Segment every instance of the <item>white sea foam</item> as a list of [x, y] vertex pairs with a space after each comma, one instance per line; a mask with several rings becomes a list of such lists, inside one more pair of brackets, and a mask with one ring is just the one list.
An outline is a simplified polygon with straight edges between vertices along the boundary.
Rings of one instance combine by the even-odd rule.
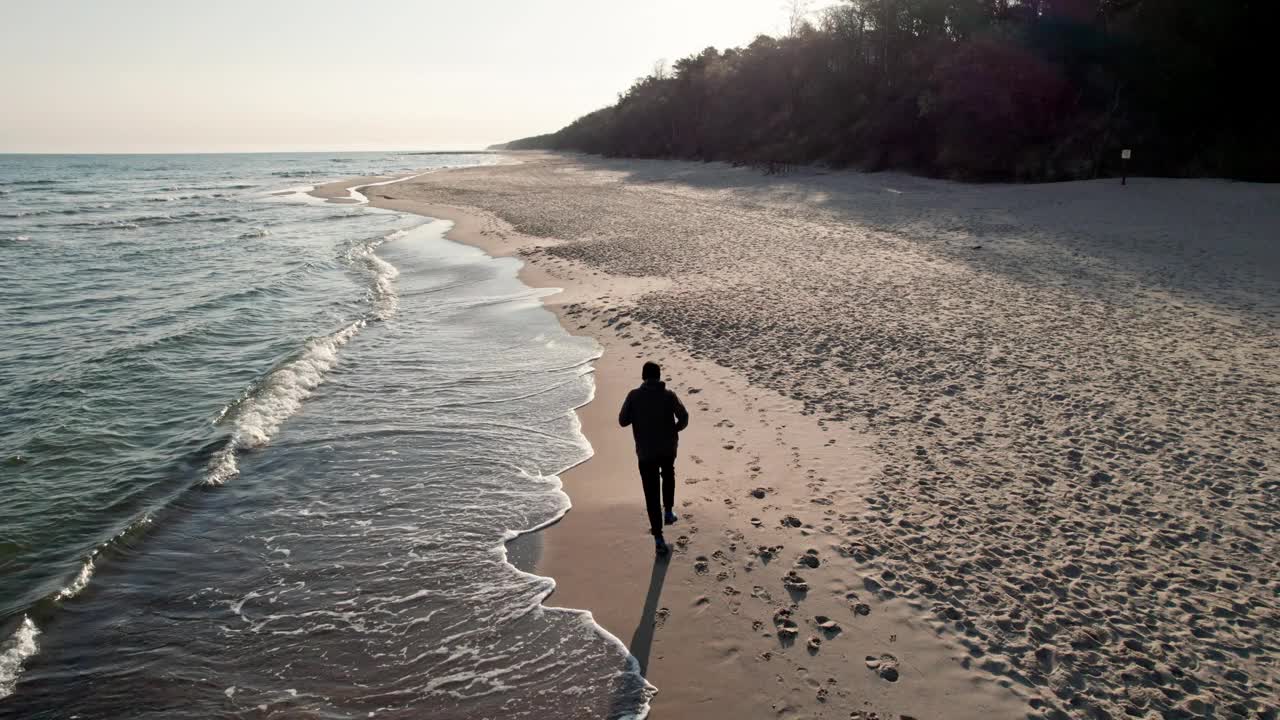
[[71, 584], [61, 590], [55, 598], [59, 601], [63, 601], [76, 597], [90, 582], [96, 569], [94, 558], [97, 552], [85, 559], [78, 574]]
[[80, 569], [75, 578], [54, 597], [54, 601], [61, 602], [77, 597], [88, 585], [92, 579], [97, 569], [95, 560], [104, 550], [132, 533], [137, 532], [151, 524], [153, 520], [150, 515], [145, 515], [135, 520], [110, 539], [96, 547], [83, 561]]
[[210, 460], [205, 483], [219, 486], [238, 474], [237, 454], [244, 450], [265, 446], [286, 419], [296, 413], [337, 362], [338, 352], [370, 319], [384, 321], [396, 313], [399, 300], [393, 281], [400, 273], [395, 266], [376, 255], [376, 249], [385, 242], [405, 236], [408, 230], [398, 230], [376, 240], [353, 245], [344, 256], [349, 263], [363, 267], [373, 277], [369, 292], [372, 309], [369, 318], [357, 320], [331, 335], [309, 341], [299, 356], [273, 370], [234, 407], [224, 408], [214, 422], [222, 422], [230, 415], [234, 424], [231, 438]]
[[370, 299], [373, 306], [373, 318], [379, 320], [387, 320], [398, 310], [399, 298], [393, 283], [399, 272], [395, 266], [376, 255], [376, 249], [384, 243], [404, 236], [408, 230], [398, 230], [376, 241], [354, 245], [346, 252], [346, 260], [351, 264], [361, 266], [372, 275], [372, 284], [369, 290]]
[[26, 660], [35, 655], [38, 650], [36, 639], [40, 633], [35, 624], [28, 616], [24, 616], [22, 621], [12, 636], [0, 648], [0, 700], [13, 693], [19, 676]]
[[361, 318], [330, 335], [308, 341], [298, 356], [271, 371], [232, 412], [224, 414], [232, 417], [233, 431], [227, 443], [210, 461], [205, 483], [218, 486], [238, 474], [237, 452], [260, 447], [267, 444], [285, 420], [297, 412], [303, 403], [323, 381], [328, 371], [336, 364], [338, 352], [367, 322]]
[[[511, 563], [508, 554], [509, 543], [518, 537], [540, 531], [560, 521], [572, 507], [571, 499], [564, 490], [560, 475], [544, 475], [536, 470], [532, 471], [513, 465], [514, 470], [529, 482], [548, 483], [559, 500], [559, 507], [552, 517], [531, 528], [517, 531], [508, 529], [504, 532], [502, 540], [493, 550], [512, 571], [521, 576], [536, 580], [550, 580], [545, 590], [538, 599], [535, 607], [545, 607], [548, 611], [569, 613], [626, 656], [626, 667], [619, 675], [630, 675], [639, 679], [643, 685], [641, 703], [632, 713], [620, 716], [619, 720], [646, 720], [651, 708], [650, 701], [659, 690], [642, 675], [639, 661], [630, 651], [624, 642], [597, 622], [591, 612], [586, 610], [543, 605], [555, 588], [554, 580], [521, 570]], [[594, 454], [594, 450], [582, 431], [580, 415], [577, 411], [595, 399], [596, 387], [594, 380], [594, 361], [599, 359], [600, 351], [598, 347], [594, 358], [579, 366], [578, 377], [588, 377], [592, 380], [588, 397], [570, 413], [573, 427], [572, 433], [585, 451], [585, 457], [560, 472], [562, 473], [583, 462]], [[519, 609], [521, 615], [534, 608]]]

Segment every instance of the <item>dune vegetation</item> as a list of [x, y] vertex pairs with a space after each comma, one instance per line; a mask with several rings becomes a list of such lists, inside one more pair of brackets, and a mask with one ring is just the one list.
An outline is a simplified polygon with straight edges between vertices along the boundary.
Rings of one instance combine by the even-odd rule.
[[506, 143], [505, 148], [576, 150], [616, 157], [679, 158], [758, 164], [775, 171], [796, 163], [907, 171], [956, 179], [1037, 181], [1090, 178], [1122, 172], [1121, 149], [1132, 148], [1131, 172], [1151, 175], [1228, 177], [1255, 180], [1280, 180], [1280, 144], [1273, 142], [1258, 100], [1262, 87], [1254, 78], [1265, 65], [1263, 34], [1268, 26], [1254, 17], [1257, 3], [1179, 0], [851, 0], [814, 14], [797, 13], [785, 37], [759, 36], [745, 48], [708, 49], [656, 68], [620, 95], [616, 103], [584, 116], [556, 132]]

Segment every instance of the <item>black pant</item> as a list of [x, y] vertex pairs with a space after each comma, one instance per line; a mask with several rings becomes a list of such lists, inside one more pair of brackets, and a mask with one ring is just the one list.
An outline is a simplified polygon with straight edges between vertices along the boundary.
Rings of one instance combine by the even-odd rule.
[[[662, 508], [669, 510], [673, 508], [675, 483], [674, 468], [675, 457], [652, 460], [639, 460], [639, 467], [652, 534], [661, 536], [663, 525]], [[659, 502], [659, 481], [661, 475], [661, 506]]]

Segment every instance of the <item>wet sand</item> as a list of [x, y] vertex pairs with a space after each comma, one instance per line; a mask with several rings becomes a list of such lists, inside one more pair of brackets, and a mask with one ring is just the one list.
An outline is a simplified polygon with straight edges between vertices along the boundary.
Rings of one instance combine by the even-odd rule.
[[[569, 330], [600, 341], [596, 399], [579, 413], [596, 456], [563, 476], [575, 509], [545, 534], [537, 571], [558, 581], [552, 604], [583, 608], [631, 647], [658, 688], [653, 717], [1009, 718], [1018, 717], [1275, 717], [1277, 671], [1278, 483], [1280, 408], [1280, 188], [1213, 181], [1135, 180], [1124, 188], [1101, 182], [1030, 186], [968, 186], [891, 174], [805, 172], [778, 178], [724, 165], [517, 154], [522, 163], [453, 170], [366, 190], [374, 204], [454, 220], [453, 239], [526, 260], [525, 282], [565, 290], [545, 300]], [[654, 564], [628, 432], [616, 426], [616, 410], [648, 357], [661, 361], [693, 416], [678, 465], [676, 555]]]

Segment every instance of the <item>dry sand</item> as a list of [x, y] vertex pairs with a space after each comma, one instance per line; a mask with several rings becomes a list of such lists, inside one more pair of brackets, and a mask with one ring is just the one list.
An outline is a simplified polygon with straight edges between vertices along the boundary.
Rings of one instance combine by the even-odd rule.
[[[779, 179], [721, 165], [521, 154], [522, 163], [453, 170], [366, 190], [374, 204], [453, 219], [453, 238], [526, 259], [525, 280], [566, 290], [546, 300], [571, 332], [593, 335], [602, 345], [595, 401], [579, 411], [596, 456], [563, 477], [575, 509], [546, 535], [538, 570], [558, 580], [553, 604], [585, 608], [633, 649], [659, 689], [652, 717], [1008, 718], [1019, 717], [1276, 717], [1278, 685], [1280, 448], [1280, 187], [1209, 181], [1138, 180], [1027, 186], [969, 186], [897, 175], [806, 171]], [[616, 426], [616, 409], [650, 356], [662, 362], [695, 418], [682, 440], [676, 556], [668, 563], [653, 563], [628, 432]]]

